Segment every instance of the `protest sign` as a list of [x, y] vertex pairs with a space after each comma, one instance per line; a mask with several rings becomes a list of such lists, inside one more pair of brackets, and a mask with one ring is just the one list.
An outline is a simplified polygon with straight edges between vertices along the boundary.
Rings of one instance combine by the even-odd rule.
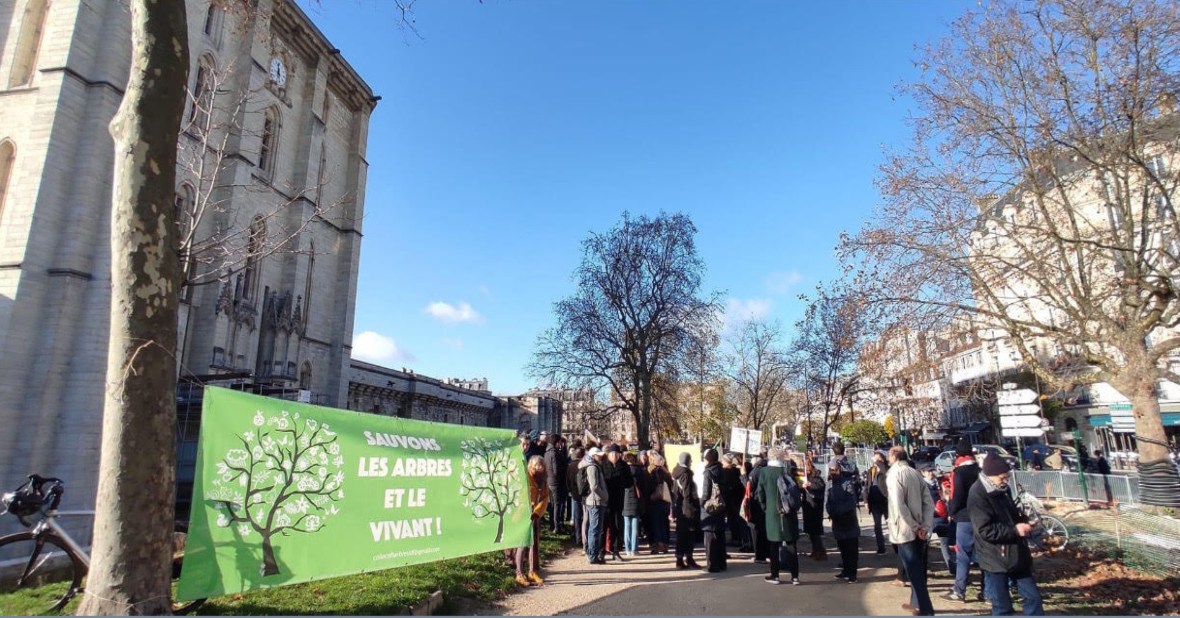
[[205, 388], [189, 535], [177, 599], [187, 600], [420, 563], [527, 545], [531, 539], [531, 520], [525, 463], [513, 431], [418, 421], [335, 409], [210, 387]]

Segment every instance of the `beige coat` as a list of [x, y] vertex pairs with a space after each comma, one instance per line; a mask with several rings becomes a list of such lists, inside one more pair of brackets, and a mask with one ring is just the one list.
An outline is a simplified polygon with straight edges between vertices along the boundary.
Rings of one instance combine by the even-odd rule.
[[933, 529], [934, 506], [932, 498], [920, 472], [914, 469], [909, 462], [898, 462], [890, 467], [886, 480], [888, 501], [888, 529], [891, 542], [897, 544], [911, 542], [917, 538], [916, 531], [920, 527], [929, 532]]

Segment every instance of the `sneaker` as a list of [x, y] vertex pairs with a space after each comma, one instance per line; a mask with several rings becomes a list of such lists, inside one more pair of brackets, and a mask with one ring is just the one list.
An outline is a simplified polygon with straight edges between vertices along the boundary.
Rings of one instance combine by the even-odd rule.
[[844, 579], [844, 580], [848, 579], [848, 576], [843, 573], [838, 573], [833, 576], [837, 579]]
[[857, 584], [857, 580], [854, 576], [853, 578], [849, 578], [845, 580], [847, 583], [852, 584]]
[[776, 577], [768, 576], [764, 578], [765, 583], [766, 582], [773, 585], [779, 585], [782, 583], [780, 579]]
[[515, 582], [519, 585], [523, 587], [528, 587], [532, 585], [530, 581], [521, 574], [517, 574], [515, 577]]
[[791, 580], [791, 584], [796, 586], [800, 585], [800, 582], [798, 578], [792, 578]]
[[877, 555], [882, 555], [886, 554], [886, 550], [884, 549], [878, 549], [876, 552]]
[[540, 585], [544, 583], [543, 578], [539, 574], [534, 571], [530, 571], [528, 574], [528, 579], [536, 585]]
[[945, 595], [941, 595], [941, 598], [951, 601], [966, 602], [965, 596], [957, 592], [953, 590], [948, 591]]

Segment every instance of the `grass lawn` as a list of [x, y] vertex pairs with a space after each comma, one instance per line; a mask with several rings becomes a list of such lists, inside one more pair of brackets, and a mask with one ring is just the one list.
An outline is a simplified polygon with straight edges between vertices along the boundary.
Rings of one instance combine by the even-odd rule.
[[[433, 591], [441, 589], [448, 604], [462, 597], [488, 602], [517, 588], [513, 580], [514, 571], [499, 551], [467, 557], [371, 573], [329, 579], [210, 599], [194, 612], [199, 615], [387, 615], [400, 613], [405, 607], [425, 600]], [[50, 593], [64, 591], [63, 583], [12, 593], [0, 593], [0, 615], [35, 615], [50, 602]], [[545, 532], [542, 538], [542, 555], [546, 558], [561, 554], [563, 538]], [[76, 598], [65, 610], [68, 615], [79, 602]]]

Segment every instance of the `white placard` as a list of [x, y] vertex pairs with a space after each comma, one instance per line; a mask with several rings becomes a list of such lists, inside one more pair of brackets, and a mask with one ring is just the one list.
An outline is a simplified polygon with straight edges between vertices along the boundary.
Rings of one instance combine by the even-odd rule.
[[1031, 403], [1037, 400], [1037, 393], [1030, 389], [1017, 389], [1015, 390], [1001, 391], [997, 392], [997, 401], [1000, 406]]
[[1045, 431], [1039, 427], [1033, 427], [1031, 428], [1006, 428], [1002, 430], [1002, 435], [1006, 437], [1042, 437]]
[[1035, 415], [1020, 415], [1018, 416], [1003, 416], [999, 419], [1002, 428], [1006, 429], [1011, 428], [1036, 427], [1041, 427], [1043, 419], [1039, 416]]
[[748, 437], [747, 446], [745, 452], [747, 454], [757, 454], [761, 450], [762, 440], [762, 430], [748, 430]]
[[733, 427], [731, 430], [731, 436], [729, 442], [729, 450], [735, 452], [747, 452], [743, 450], [747, 447], [749, 431], [745, 428]]
[[1034, 403], [1030, 404], [1008, 405], [999, 405], [999, 414], [1002, 416], [1039, 414], [1040, 410], [1039, 405]]

